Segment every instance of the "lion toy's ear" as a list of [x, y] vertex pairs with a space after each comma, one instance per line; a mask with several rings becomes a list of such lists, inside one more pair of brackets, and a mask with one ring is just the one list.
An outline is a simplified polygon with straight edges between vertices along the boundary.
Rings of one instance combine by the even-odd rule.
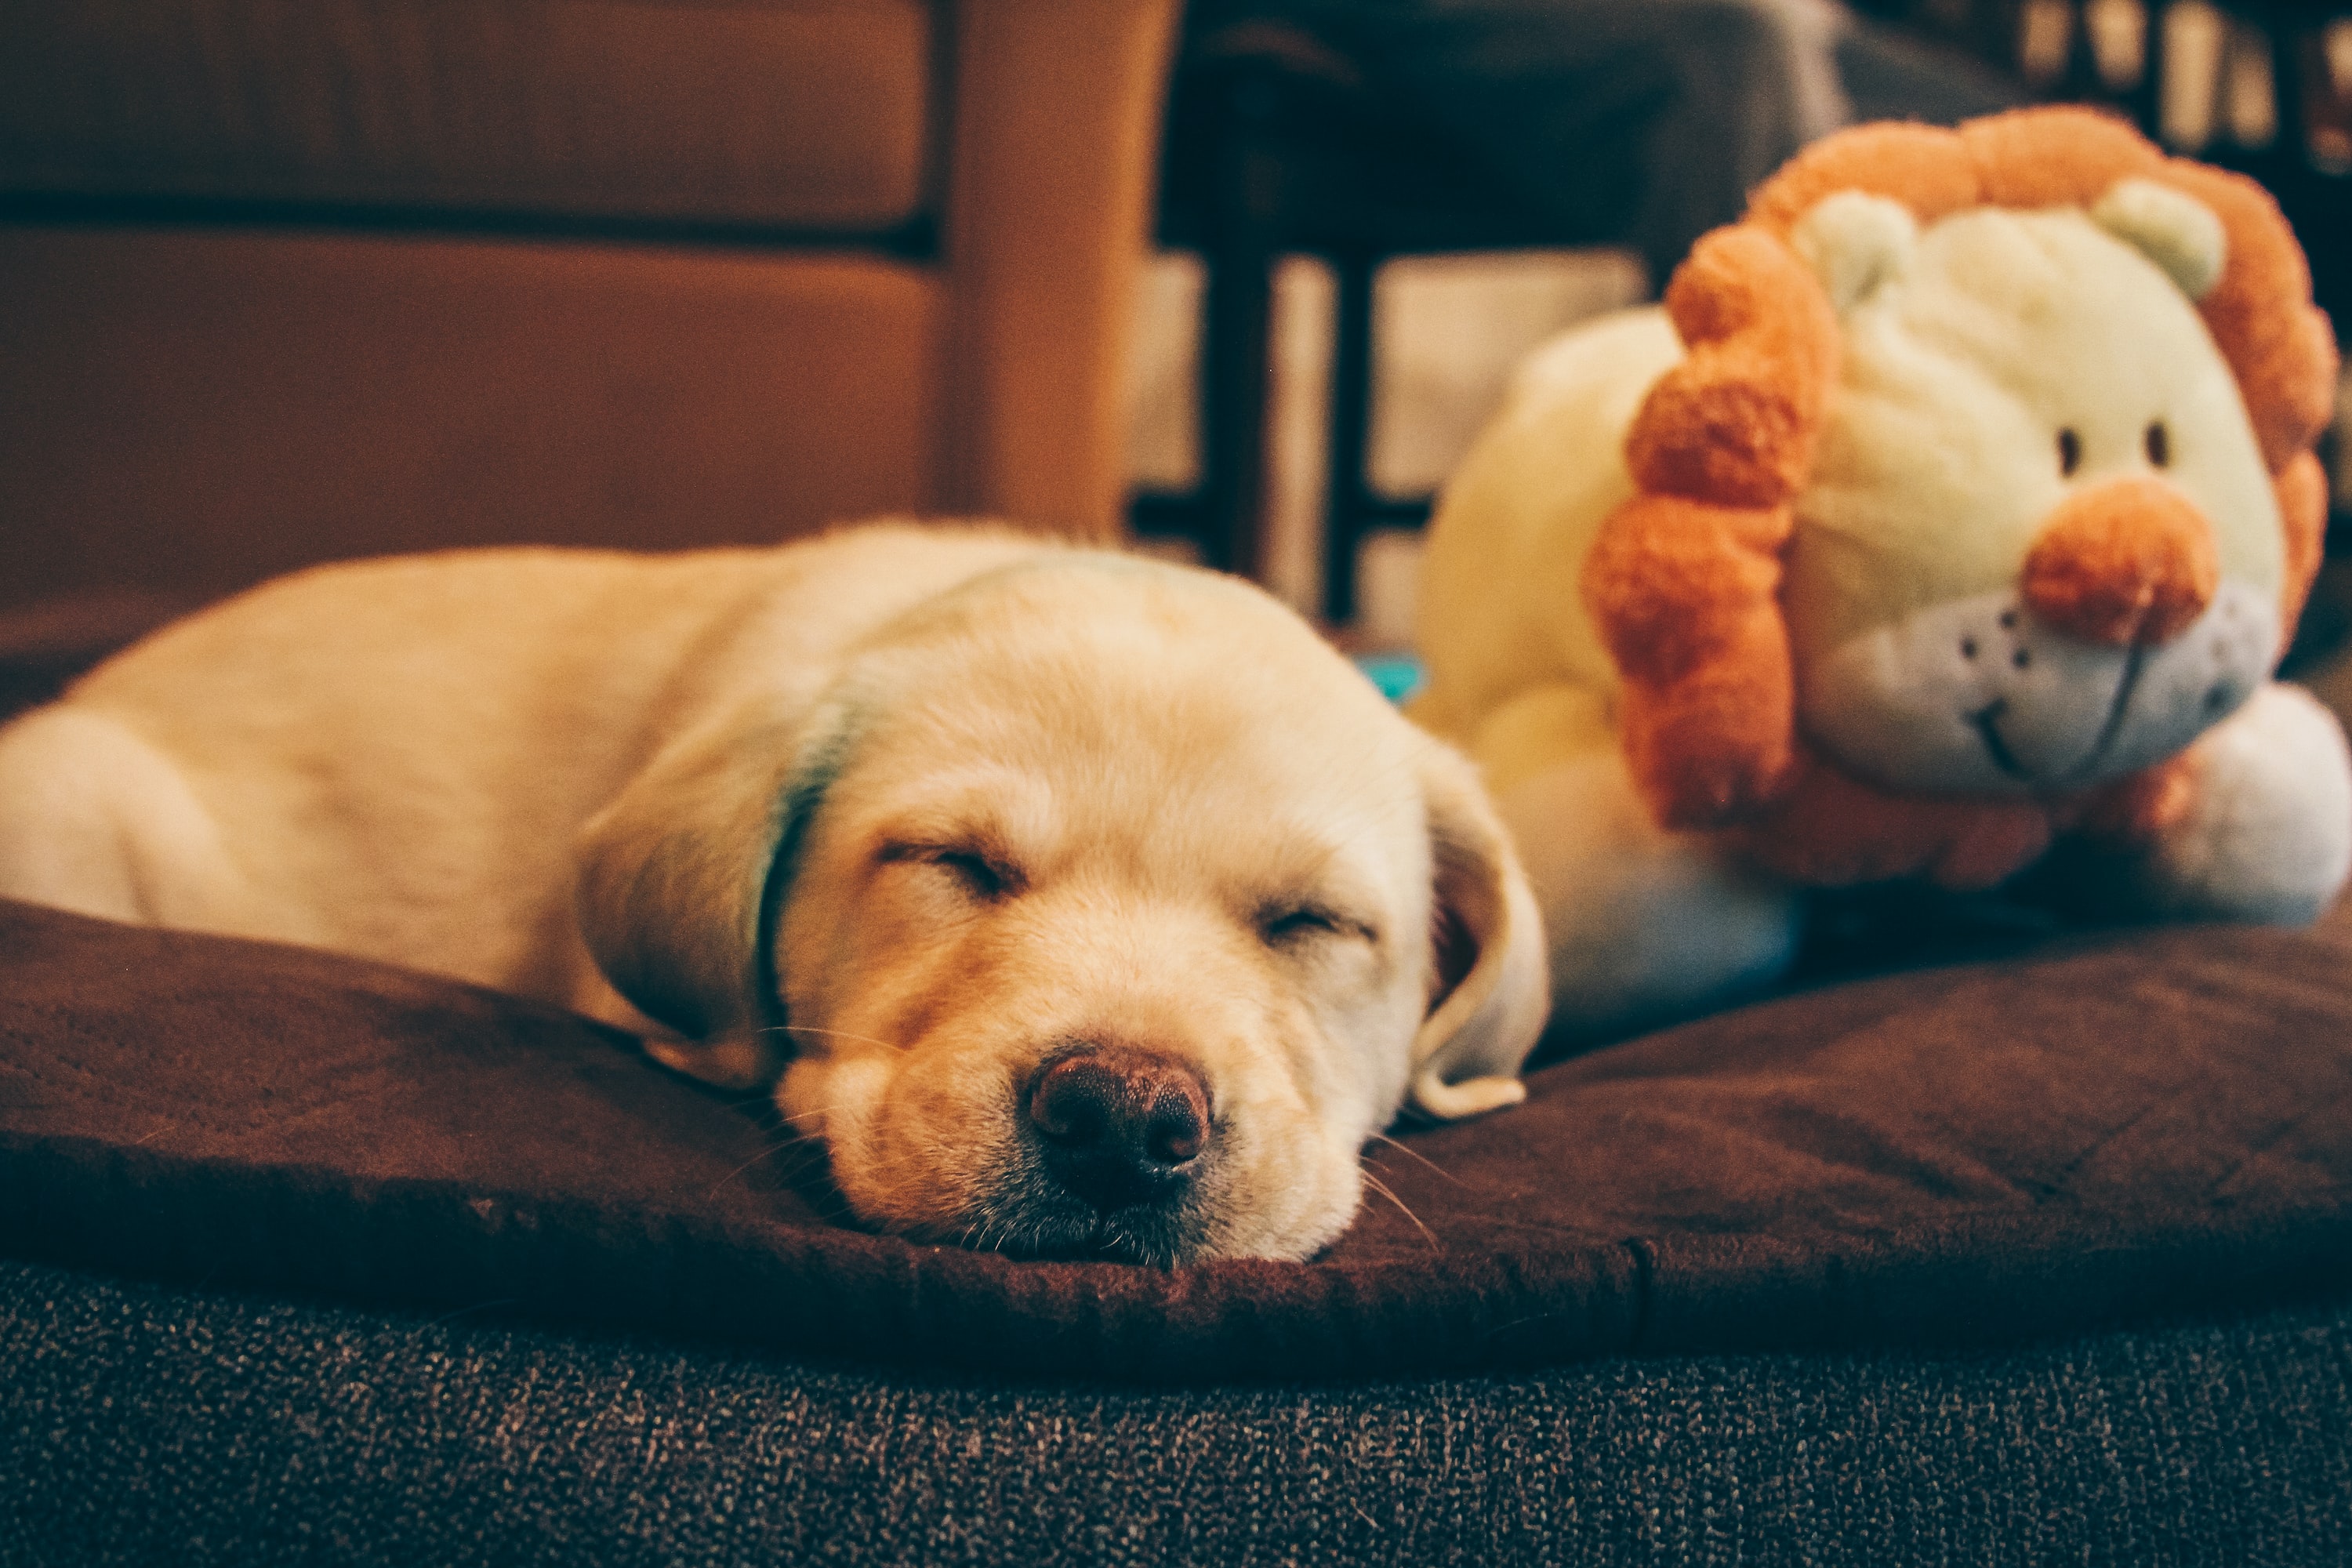
[[1906, 272], [1918, 247], [1919, 225], [1908, 208], [1887, 197], [1854, 190], [1834, 194], [1815, 205], [1799, 223], [1790, 235], [1791, 244], [1817, 277], [1840, 317]]
[[2111, 234], [2137, 248], [2170, 278], [2192, 301], [2202, 301], [2221, 279], [2228, 260], [2227, 234], [2220, 218], [2208, 206], [2185, 193], [2141, 177], [2117, 181], [2089, 210], [2093, 219]]

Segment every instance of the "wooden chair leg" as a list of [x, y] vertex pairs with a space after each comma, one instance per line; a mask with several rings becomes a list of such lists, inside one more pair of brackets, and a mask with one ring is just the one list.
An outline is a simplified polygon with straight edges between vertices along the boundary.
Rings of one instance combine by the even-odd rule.
[[1213, 256], [1206, 294], [1202, 370], [1204, 488], [1207, 500], [1202, 562], [1213, 568], [1255, 576], [1262, 568], [1270, 310], [1269, 258], [1261, 251], [1237, 246]]
[[1266, 428], [1271, 377], [1272, 268], [1283, 174], [1280, 156], [1271, 142], [1275, 99], [1265, 83], [1244, 75], [1225, 84], [1214, 154], [1217, 199], [1210, 216], [1202, 369], [1203, 488], [1207, 509], [1202, 542], [1203, 564], [1262, 580], [1265, 567]]
[[1370, 501], [1366, 473], [1373, 372], [1372, 292], [1377, 262], [1368, 254], [1352, 254], [1332, 258], [1336, 286], [1334, 351], [1330, 385], [1328, 446], [1329, 460], [1325, 505], [1325, 616], [1333, 625], [1345, 625], [1356, 616], [1358, 557]]

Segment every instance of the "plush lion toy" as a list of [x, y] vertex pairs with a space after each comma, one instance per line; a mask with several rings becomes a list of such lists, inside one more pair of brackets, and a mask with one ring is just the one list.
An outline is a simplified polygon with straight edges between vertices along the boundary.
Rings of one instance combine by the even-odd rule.
[[2312, 444], [2330, 416], [2337, 357], [2300, 251], [2273, 201], [2248, 180], [2165, 155], [2124, 125], [2086, 110], [2042, 108], [1945, 129], [1864, 126], [1817, 143], [1757, 192], [1745, 221], [1706, 237], [1673, 279], [1663, 307], [1602, 319], [1540, 349], [1445, 492], [1428, 542], [1420, 633], [1431, 679], [1414, 715], [1478, 758], [1517, 836], [1550, 925], [1558, 1010], [1569, 1034], [1600, 1034], [1695, 1010], [1781, 972], [1797, 939], [1801, 888], [1917, 878], [1961, 890], [2001, 884], [2068, 835], [2098, 840], [2151, 913], [2285, 921], [2313, 919], [2352, 865], [2352, 763], [2335, 721], [2307, 695], [2271, 680], [2318, 563], [2326, 499]]

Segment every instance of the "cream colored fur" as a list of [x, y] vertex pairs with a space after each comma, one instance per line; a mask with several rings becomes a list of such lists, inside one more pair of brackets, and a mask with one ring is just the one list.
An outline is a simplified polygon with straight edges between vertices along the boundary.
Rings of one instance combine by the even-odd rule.
[[[651, 557], [550, 551], [488, 552], [325, 568], [277, 583], [165, 630], [0, 734], [0, 893], [114, 919], [315, 944], [561, 1003], [654, 1035], [664, 1061], [724, 1081], [773, 1080], [783, 1114], [826, 1143], [838, 1186], [864, 1218], [910, 1236], [1150, 1258], [1309, 1255], [1346, 1226], [1360, 1203], [1360, 1147], [1404, 1107], [1444, 1118], [1508, 1104], [1546, 1007], [1541, 937], [1523, 876], [1467, 764], [1408, 725], [1296, 617], [1239, 582], [1000, 533], [879, 526], [782, 549]], [[1078, 1039], [1135, 1045], [1181, 1058], [1206, 1081], [1216, 1134], [1192, 1205], [1157, 1242], [1102, 1234], [1031, 1204], [1016, 1088], [1045, 1051]], [[986, 897], [958, 867], [974, 854], [1011, 873], [1013, 891]], [[1450, 924], [1474, 949], [1466, 973], [1441, 973], [1436, 930]], [[1273, 920], [1305, 908], [1330, 918], [1269, 935]]]

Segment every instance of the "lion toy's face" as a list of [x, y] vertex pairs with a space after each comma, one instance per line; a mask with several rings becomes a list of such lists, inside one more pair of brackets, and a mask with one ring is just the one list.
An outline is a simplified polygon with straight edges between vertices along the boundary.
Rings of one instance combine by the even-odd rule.
[[2024, 795], [2078, 789], [2139, 770], [2173, 753], [2239, 705], [2263, 679], [2280, 650], [2284, 563], [2279, 507], [2237, 384], [2195, 306], [2226, 262], [2222, 224], [2194, 198], [2147, 181], [2123, 180], [2090, 208], [1971, 208], [1923, 226], [1897, 203], [1853, 191], [1828, 197], [1790, 236], [1838, 312], [1843, 355], [1811, 482], [1798, 500], [1783, 593], [1803, 732], [1853, 774], [1896, 790]]

